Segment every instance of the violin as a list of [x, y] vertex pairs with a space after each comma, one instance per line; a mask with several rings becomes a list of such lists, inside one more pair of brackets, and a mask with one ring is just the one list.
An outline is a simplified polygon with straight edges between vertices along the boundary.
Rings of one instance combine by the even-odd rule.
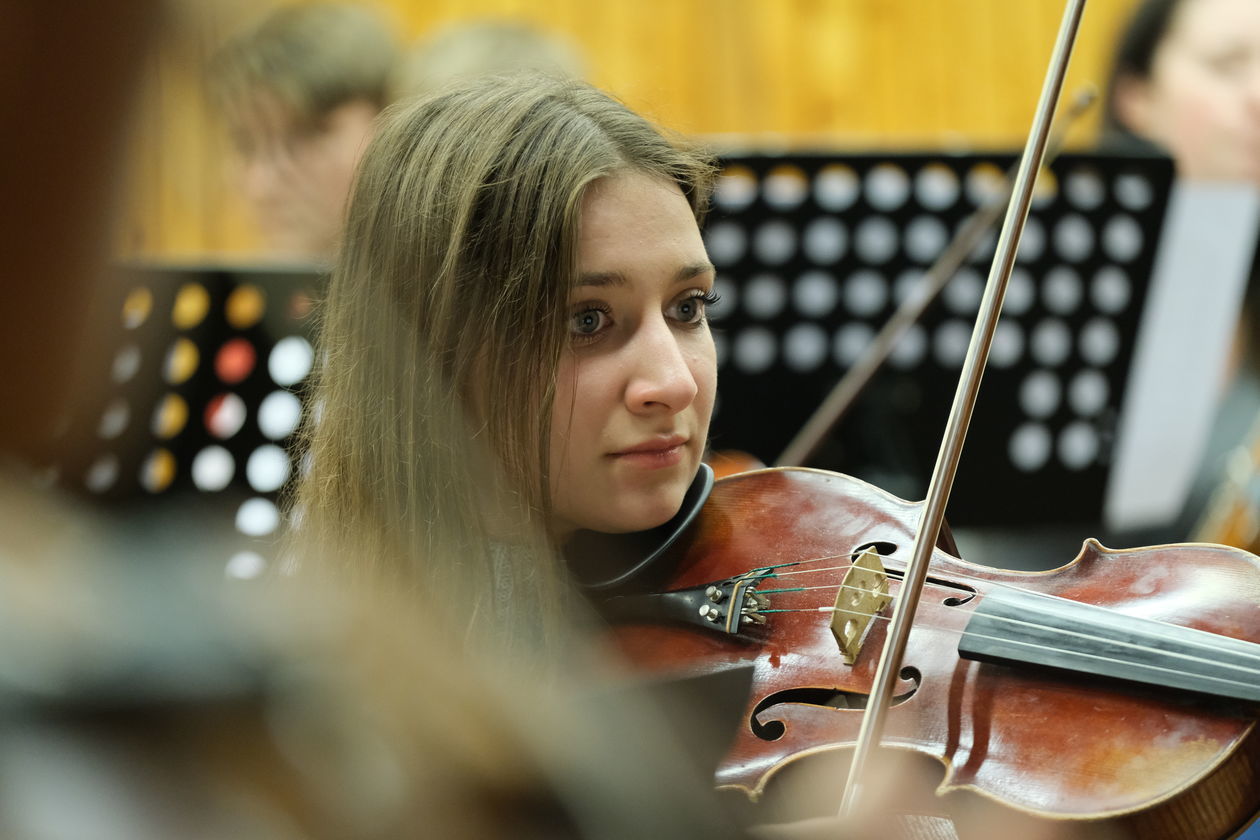
[[[1074, 560], [1051, 572], [1006, 571], [969, 564], [942, 538], [937, 546], [899, 672], [882, 743], [937, 760], [941, 801], [996, 802], [1021, 818], [1054, 820], [1076, 837], [1219, 838], [1240, 830], [1260, 807], [1260, 739], [1255, 730], [1260, 678], [1260, 559], [1237, 548], [1196, 544], [1109, 551], [1091, 538]], [[601, 601], [617, 643], [632, 663], [647, 671], [695, 676], [753, 663], [753, 688], [729, 751], [716, 772], [717, 786], [761, 799], [784, 779], [825, 762], [835, 787], [845, 779], [825, 758], [851, 754], [888, 627], [886, 603], [898, 598], [920, 508], [850, 476], [802, 468], [773, 468], [721, 478], [680, 538]], [[855, 639], [846, 637], [847, 624], [865, 621]], [[854, 562], [873, 554], [881, 572]]]
[[707, 453], [704, 460], [713, 471], [716, 478], [720, 478], [739, 473], [765, 468], [766, 464], [752, 454], [738, 450], [721, 450]]

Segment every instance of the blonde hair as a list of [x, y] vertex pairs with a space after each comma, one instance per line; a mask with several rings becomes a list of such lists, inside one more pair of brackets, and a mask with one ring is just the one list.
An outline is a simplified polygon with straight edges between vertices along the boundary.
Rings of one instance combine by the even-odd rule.
[[320, 415], [310, 434], [310, 470], [297, 491], [305, 542], [323, 551], [343, 545], [344, 563], [367, 575], [419, 590], [428, 603], [442, 597], [456, 606], [469, 626], [493, 626], [495, 635], [558, 624], [565, 609], [564, 578], [546, 533], [548, 510], [548, 445], [556, 369], [567, 342], [569, 295], [576, 278], [576, 242], [582, 196], [591, 182], [626, 170], [646, 173], [676, 183], [700, 220], [708, 203], [714, 170], [708, 157], [668, 139], [624, 106], [586, 84], [543, 78], [477, 80], [460, 89], [388, 111], [363, 159], [350, 204], [344, 243], [322, 310], [323, 363], [315, 393]]

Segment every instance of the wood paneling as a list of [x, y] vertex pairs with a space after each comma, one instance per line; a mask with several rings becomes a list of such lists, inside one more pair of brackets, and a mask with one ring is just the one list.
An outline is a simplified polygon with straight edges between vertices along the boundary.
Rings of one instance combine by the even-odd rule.
[[[716, 144], [866, 148], [961, 148], [1018, 147], [1027, 130], [1062, 10], [1062, 0], [546, 0], [363, 0], [394, 19], [404, 40], [415, 40], [436, 25], [472, 18], [507, 17], [527, 20], [572, 40], [584, 54], [593, 81], [660, 122], [683, 131], [712, 137]], [[160, 52], [152, 57], [129, 163], [131, 190], [118, 241], [124, 255], [183, 259], [210, 254], [247, 255], [256, 247], [230, 186], [223, 137], [205, 107], [201, 67], [221, 35], [259, 12], [256, 4], [233, 0], [174, 0]], [[1104, 86], [1112, 41], [1135, 0], [1091, 0], [1068, 81], [1069, 91], [1089, 82]], [[1074, 146], [1092, 143], [1098, 121], [1097, 109], [1070, 134]]]

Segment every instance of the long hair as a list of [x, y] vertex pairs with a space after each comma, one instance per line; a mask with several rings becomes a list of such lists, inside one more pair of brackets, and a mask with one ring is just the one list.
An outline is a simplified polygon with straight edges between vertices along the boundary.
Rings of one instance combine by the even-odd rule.
[[576, 245], [582, 195], [593, 181], [622, 171], [644, 172], [677, 183], [699, 221], [707, 206], [714, 171], [709, 158], [662, 134], [617, 101], [583, 83], [542, 78], [483, 79], [429, 100], [400, 105], [386, 114], [361, 163], [348, 211], [345, 240], [321, 311], [323, 363], [316, 387], [317, 418], [309, 432], [309, 471], [296, 493], [302, 542], [354, 571], [412, 589], [428, 603], [450, 602], [471, 628], [492, 626], [492, 636], [517, 633], [526, 626], [552, 632], [565, 608], [564, 576], [547, 535], [549, 436], [557, 365], [568, 340], [569, 294], [576, 280]]

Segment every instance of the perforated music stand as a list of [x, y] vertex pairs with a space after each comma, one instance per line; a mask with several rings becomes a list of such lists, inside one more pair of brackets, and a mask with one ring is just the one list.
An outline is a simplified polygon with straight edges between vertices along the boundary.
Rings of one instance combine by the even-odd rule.
[[57, 464], [59, 483], [107, 504], [126, 504], [194, 493], [214, 532], [237, 532], [242, 576], [269, 558], [279, 527], [278, 497], [299, 471], [293, 444], [305, 410], [304, 387], [314, 362], [309, 317], [322, 273], [310, 268], [186, 267], [123, 265], [97, 324], [106, 352], [92, 362], [92, 374], [109, 383], [100, 398], [79, 403], [66, 431], [78, 439], [96, 439], [81, 460]]
[[[719, 273], [717, 287], [724, 300], [710, 309], [719, 351], [719, 402], [711, 430], [714, 448], [747, 450], [771, 463], [948, 243], [954, 232], [980, 204], [1000, 194], [1010, 156], [870, 155], [742, 156], [726, 158], [705, 240]], [[1063, 155], [1043, 178], [1024, 235], [950, 504], [949, 521], [963, 525], [1007, 525], [1051, 521], [1098, 520], [1114, 435], [1172, 177], [1167, 160]], [[865, 478], [907, 499], [924, 497], [996, 241], [996, 230], [949, 284], [937, 305], [912, 329], [812, 465]]]

